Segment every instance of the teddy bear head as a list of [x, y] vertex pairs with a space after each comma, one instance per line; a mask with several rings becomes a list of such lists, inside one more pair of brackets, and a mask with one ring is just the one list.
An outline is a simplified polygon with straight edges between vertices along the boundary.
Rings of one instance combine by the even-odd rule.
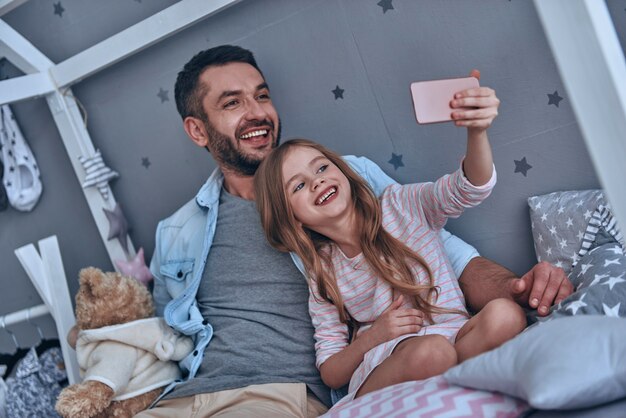
[[154, 308], [151, 294], [144, 285], [133, 278], [113, 272], [104, 272], [92, 266], [79, 271], [79, 289], [76, 295], [76, 321], [78, 328], [82, 330], [100, 328], [106, 326], [121, 324], [153, 316]]

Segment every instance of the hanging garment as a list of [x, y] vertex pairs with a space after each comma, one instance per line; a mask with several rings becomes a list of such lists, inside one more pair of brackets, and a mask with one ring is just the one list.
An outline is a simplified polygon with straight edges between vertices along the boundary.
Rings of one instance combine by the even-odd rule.
[[57, 398], [63, 387], [67, 385], [67, 376], [61, 350], [57, 347], [53, 347], [38, 356], [35, 348], [31, 348], [25, 358], [18, 364], [15, 377], [7, 379], [8, 388], [6, 402], [7, 418], [36, 417], [59, 417], [54, 408]]
[[33, 154], [25, 140], [9, 106], [5, 104], [0, 107], [1, 118], [0, 123], [0, 145], [4, 167], [3, 182], [9, 202], [16, 210], [25, 211], [31, 211], [37, 203], [42, 193], [42, 185], [37, 164]]
[[[8, 207], [8, 199], [4, 185], [2, 180], [4, 172], [3, 164], [1, 160], [0, 161], [0, 211], [5, 211]], [[2, 154], [0, 152], [0, 159]], [[0, 143], [0, 147], [2, 146]]]
[[[0, 377], [0, 418], [7, 418], [6, 409], [6, 395], [8, 389], [3, 377]], [[7, 369], [5, 365], [0, 365], [0, 376], [4, 376]]]

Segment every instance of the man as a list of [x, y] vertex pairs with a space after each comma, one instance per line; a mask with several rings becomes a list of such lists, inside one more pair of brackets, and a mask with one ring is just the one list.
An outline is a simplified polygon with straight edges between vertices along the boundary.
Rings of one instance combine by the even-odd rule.
[[[192, 58], [178, 75], [175, 91], [177, 107], [187, 134], [198, 146], [208, 149], [219, 166], [193, 199], [157, 227], [155, 252], [151, 265], [155, 280], [154, 296], [158, 315], [163, 315], [170, 326], [195, 338], [196, 350], [179, 364], [188, 377], [171, 385], [155, 408], [137, 415], [141, 417], [208, 416], [238, 417], [265, 416], [319, 416], [330, 403], [329, 391], [322, 383], [315, 365], [313, 331], [308, 313], [308, 290], [298, 258], [273, 250], [265, 240], [254, 202], [253, 176], [260, 162], [280, 141], [280, 120], [271, 100], [269, 88], [250, 51], [227, 45], [203, 51]], [[470, 307], [476, 311], [494, 297], [508, 297], [540, 309], [544, 315], [551, 304], [566, 297], [573, 290], [562, 271], [545, 263], [536, 266], [519, 280], [509, 271], [479, 256], [474, 249], [446, 232], [442, 237]], [[380, 193], [392, 180], [368, 159], [345, 157], [355, 170], [369, 181], [376, 193]]]

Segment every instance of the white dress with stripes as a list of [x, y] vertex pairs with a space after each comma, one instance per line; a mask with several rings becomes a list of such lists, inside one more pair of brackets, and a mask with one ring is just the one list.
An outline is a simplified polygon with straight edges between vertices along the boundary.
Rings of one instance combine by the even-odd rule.
[[[473, 186], [464, 176], [461, 169], [434, 182], [405, 185], [391, 185], [382, 193], [383, 228], [423, 257], [433, 272], [435, 284], [439, 289], [439, 295], [434, 304], [440, 307], [466, 311], [464, 298], [439, 236], [439, 229], [443, 228], [448, 217], [458, 217], [465, 208], [476, 206], [489, 195], [496, 181], [495, 167], [492, 176], [487, 184], [479, 187]], [[392, 288], [374, 275], [361, 253], [353, 258], [347, 258], [337, 246], [331, 245], [325, 249], [331, 252], [331, 258], [345, 306], [351, 316], [361, 324], [359, 333], [365, 331], [391, 303], [394, 298]], [[339, 320], [338, 311], [332, 304], [322, 301], [314, 281], [312, 281], [309, 308], [315, 330], [316, 350], [316, 363], [318, 368], [330, 357], [339, 352], [348, 345], [348, 327]], [[432, 323], [425, 323], [422, 329], [416, 334], [405, 335], [377, 346], [366, 353], [363, 361], [353, 374], [349, 386], [349, 397], [353, 397], [373, 369], [388, 357], [399, 342], [410, 337], [434, 334], [446, 336], [453, 344], [457, 333], [467, 320], [466, 316], [458, 314], [434, 314]], [[428, 279], [426, 270], [417, 264], [412, 267], [417, 282], [425, 283]], [[410, 302], [406, 301], [404, 307], [411, 308]]]

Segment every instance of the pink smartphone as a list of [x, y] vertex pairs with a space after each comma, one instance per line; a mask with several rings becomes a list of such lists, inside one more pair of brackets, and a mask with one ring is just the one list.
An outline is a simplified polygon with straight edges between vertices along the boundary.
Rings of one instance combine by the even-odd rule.
[[450, 106], [450, 102], [454, 97], [455, 93], [471, 88], [479, 87], [478, 79], [474, 77], [467, 77], [463, 78], [458, 78], [413, 82], [410, 87], [416, 117], [418, 124], [424, 124], [451, 121], [451, 114], [453, 110]]

